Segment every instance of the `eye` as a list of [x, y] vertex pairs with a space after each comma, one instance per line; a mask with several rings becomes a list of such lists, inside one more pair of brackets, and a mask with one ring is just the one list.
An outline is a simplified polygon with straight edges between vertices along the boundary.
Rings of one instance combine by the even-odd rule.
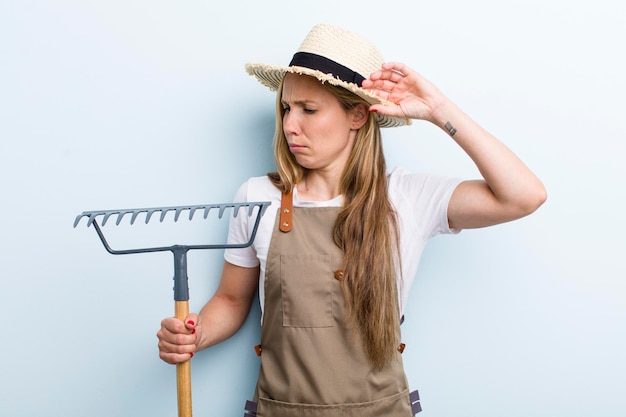
[[284, 106], [283, 108], [283, 112], [286, 113], [288, 113], [290, 111], [290, 107], [288, 106]]
[[308, 114], [313, 114], [317, 111], [315, 109], [305, 108], [304, 107], [304, 112]]

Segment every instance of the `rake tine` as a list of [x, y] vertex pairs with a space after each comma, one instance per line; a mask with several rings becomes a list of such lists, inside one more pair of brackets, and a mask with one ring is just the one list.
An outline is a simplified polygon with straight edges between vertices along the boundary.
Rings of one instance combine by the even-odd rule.
[[120, 224], [122, 220], [125, 215], [132, 212], [132, 210], [127, 210], [123, 211], [119, 211], [121, 212], [119, 213], [116, 221], [116, 225], [118, 225]]
[[91, 224], [95, 221], [95, 216], [91, 215], [89, 215], [88, 218], [88, 227], [92, 225]]
[[233, 216], [235, 219], [238, 216], [239, 212], [239, 210], [242, 206], [242, 204], [238, 203], [232, 205], [234, 211]]
[[173, 209], [170, 208], [165, 208], [161, 210], [160, 221], [161, 222], [163, 222], [164, 218], [165, 218], [167, 213]]
[[190, 222], [192, 220], [194, 215], [196, 211], [199, 207], [195, 206], [195, 207], [190, 208], [189, 218]]
[[75, 229], [78, 224], [80, 220], [83, 216], [82, 215], [78, 215], [78, 217], [77, 215], [74, 221], [73, 226]]
[[[102, 222], [102, 226], [105, 226], [107, 221], [108, 221], [109, 217], [114, 214], [119, 214], [119, 212], [110, 212], [105, 214]], [[91, 216], [93, 216], [93, 220], [89, 223], [93, 222], [93, 221], [98, 214], [95, 214]]]
[[209, 212], [212, 207], [213, 206], [204, 206], [204, 216], [203, 216], [205, 220], [208, 216]]
[[[115, 222], [116, 225], [119, 225], [122, 221], [123, 218], [128, 214], [135, 213], [136, 210], [130, 209], [122, 211], [121, 211], [119, 215], [118, 214], [117, 219]], [[132, 218], [131, 219], [132, 221]]]
[[75, 228], [83, 217], [88, 217], [88, 221], [87, 226], [89, 227], [91, 224], [93, 220], [91, 220], [91, 215], [87, 214], [84, 212], [77, 216], [76, 216], [73, 227]]
[[227, 207], [225, 203], [223, 206], [222, 204], [219, 208], [218, 218], [221, 219], [226, 208]]
[[174, 219], [175, 222], [177, 222], [179, 217], [181, 213], [184, 208], [177, 208], [176, 211]]
[[255, 205], [259, 208], [260, 216], [262, 217], [266, 211], [267, 205], [266, 205], [262, 203], [256, 203]]
[[[139, 210], [135, 210], [131, 212], [133, 213], [131, 219], [130, 224], [133, 225], [137, 217], [140, 213], [145, 212], [147, 213], [147, 210], [141, 209]], [[147, 224], [147, 219], [146, 222]]]
[[147, 224], [150, 220], [153, 214], [159, 210], [153, 209], [147, 211], [145, 223]]

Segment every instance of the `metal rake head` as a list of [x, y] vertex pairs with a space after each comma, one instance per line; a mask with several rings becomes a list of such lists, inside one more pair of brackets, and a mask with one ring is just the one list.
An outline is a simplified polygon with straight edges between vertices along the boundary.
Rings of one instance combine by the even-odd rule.
[[[243, 248], [251, 245], [255, 237], [260, 220], [271, 202], [242, 202], [240, 203], [226, 203], [144, 208], [109, 210], [84, 211], [74, 219], [74, 228], [78, 225], [82, 218], [86, 217], [88, 227], [93, 225], [100, 239], [108, 252], [114, 254], [125, 254], [164, 251], [182, 250], [186, 252], [191, 249], [212, 249]], [[105, 226], [111, 217], [116, 217], [114, 225], [120, 225], [125, 216], [130, 216], [130, 225], [134, 224], [140, 215], [145, 214], [145, 224], [149, 223], [153, 217], [158, 217], [160, 222], [164, 221], [170, 212], [173, 219], [176, 223], [183, 212], [188, 212], [188, 219], [192, 220], [197, 212], [202, 212], [205, 220], [212, 210], [216, 210], [219, 220], [223, 217], [225, 212], [232, 210], [233, 217], [237, 217], [241, 208], [246, 208], [247, 214], [250, 218], [256, 212], [256, 218], [249, 242], [222, 244], [198, 245], [175, 245], [164, 247], [157, 247], [117, 250], [110, 247], [100, 227]], [[101, 218], [101, 226], [97, 223]]]
[[251, 216], [256, 206], [259, 207], [261, 217], [270, 202], [254, 202], [250, 203], [236, 203], [214, 204], [179, 206], [162, 207], [127, 209], [90, 211], [85, 211], [75, 217], [74, 226], [75, 228], [83, 217], [87, 217], [87, 227], [91, 226], [98, 216], [102, 216], [101, 226], [105, 226], [110, 217], [117, 215], [116, 224], [118, 226], [126, 215], [131, 215], [130, 224], [134, 224], [137, 218], [141, 213], [145, 213], [145, 223], [147, 224], [155, 213], [160, 213], [159, 220], [162, 223], [169, 212], [174, 212], [174, 221], [177, 222], [180, 216], [183, 211], [189, 211], [188, 219], [192, 220], [197, 211], [203, 211], [205, 220], [212, 209], [219, 209], [218, 218], [222, 219], [224, 212], [229, 208], [233, 208], [235, 218], [237, 216], [241, 207], [248, 207], [248, 216]]

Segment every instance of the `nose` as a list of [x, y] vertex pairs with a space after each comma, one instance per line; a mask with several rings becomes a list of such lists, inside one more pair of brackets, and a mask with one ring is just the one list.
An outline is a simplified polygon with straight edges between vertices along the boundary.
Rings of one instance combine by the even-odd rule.
[[293, 113], [294, 112], [285, 112], [283, 115], [282, 125], [283, 123], [283, 130], [286, 135], [297, 135], [299, 128], [297, 121], [297, 119]]

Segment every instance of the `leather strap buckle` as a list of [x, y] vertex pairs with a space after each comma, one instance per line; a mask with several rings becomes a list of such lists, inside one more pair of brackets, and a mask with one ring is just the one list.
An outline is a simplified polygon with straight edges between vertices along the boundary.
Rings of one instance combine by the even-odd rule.
[[279, 230], [286, 233], [291, 231], [292, 227], [293, 217], [293, 203], [292, 192], [287, 194], [283, 193], [281, 199], [281, 203], [279, 221]]

